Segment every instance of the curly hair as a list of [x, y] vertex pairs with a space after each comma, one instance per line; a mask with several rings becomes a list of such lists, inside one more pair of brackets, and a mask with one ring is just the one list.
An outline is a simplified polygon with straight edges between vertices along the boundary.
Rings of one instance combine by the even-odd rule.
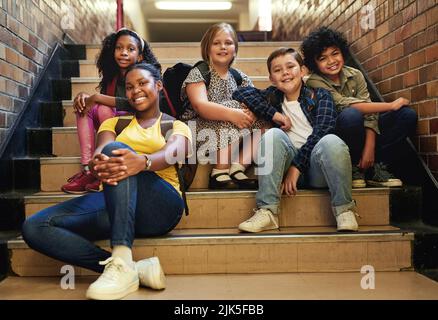
[[126, 73], [126, 75], [130, 72], [137, 69], [140, 69], [148, 71], [151, 74], [155, 81], [160, 81], [161, 79], [161, 74], [159, 69], [158, 69], [152, 64], [144, 62], [142, 62], [130, 66], [127, 70]]
[[312, 32], [306, 37], [304, 39], [301, 45], [301, 51], [304, 57], [304, 64], [308, 67], [311, 72], [319, 73], [319, 70], [315, 61], [322, 53], [326, 49], [333, 46], [338, 47], [343, 55], [344, 59], [347, 59], [349, 52], [349, 45], [343, 34], [339, 32], [333, 30], [327, 27], [322, 27]]
[[118, 38], [124, 35], [129, 35], [136, 39], [139, 52], [141, 52], [142, 60], [143, 61], [151, 64], [161, 72], [161, 65], [156, 58], [147, 42], [141, 39], [137, 33], [128, 29], [122, 29], [117, 32], [109, 35], [102, 41], [102, 48], [97, 58], [96, 65], [98, 69], [99, 75], [102, 78], [97, 88], [100, 89], [101, 94], [106, 92], [106, 88], [119, 73], [119, 67], [114, 57], [115, 47]]

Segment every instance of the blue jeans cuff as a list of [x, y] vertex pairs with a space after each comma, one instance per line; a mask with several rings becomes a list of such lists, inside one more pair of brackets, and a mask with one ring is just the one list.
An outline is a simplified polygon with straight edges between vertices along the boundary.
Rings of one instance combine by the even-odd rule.
[[342, 213], [345, 212], [349, 210], [353, 210], [354, 211], [356, 207], [356, 203], [355, 200], [350, 201], [352, 202], [346, 204], [334, 207], [332, 207], [333, 212], [335, 216], [336, 217]]
[[279, 206], [277, 205], [263, 205], [259, 206], [256, 206], [261, 209], [265, 209], [269, 210], [274, 214], [279, 214]]
[[128, 241], [124, 240], [111, 240], [111, 248], [113, 248], [115, 246], [126, 246], [130, 248], [132, 248], [132, 243]]

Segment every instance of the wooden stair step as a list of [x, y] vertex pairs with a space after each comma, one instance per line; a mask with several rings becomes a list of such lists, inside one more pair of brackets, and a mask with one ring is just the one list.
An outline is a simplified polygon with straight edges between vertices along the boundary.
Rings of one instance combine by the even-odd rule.
[[[388, 225], [379, 227], [363, 227], [360, 233], [337, 233], [333, 227], [319, 228], [284, 228], [280, 231], [252, 234], [240, 233], [235, 229], [197, 230], [175, 230], [166, 236], [147, 239], [136, 239], [133, 246], [134, 261], [153, 256], [159, 256], [166, 274], [204, 274], [227, 273], [265, 273], [288, 272], [357, 272], [365, 265], [372, 265], [376, 271], [398, 271], [412, 268], [411, 255], [411, 243], [414, 238], [414, 234], [396, 230]], [[20, 239], [8, 241], [8, 247], [11, 252], [11, 267], [13, 272], [20, 276], [57, 276], [63, 263], [44, 256], [32, 250]], [[96, 245], [109, 249], [109, 241], [97, 241]], [[92, 274], [92, 272], [82, 269], [75, 273], [81, 275]]]
[[[238, 224], [251, 217], [256, 206], [255, 191], [198, 191], [194, 192], [187, 192], [187, 199], [190, 211], [188, 216], [184, 215], [176, 229], [213, 228], [237, 228]], [[299, 190], [298, 194], [293, 197], [283, 196], [281, 203], [280, 226], [284, 227], [327, 226], [335, 226], [336, 222], [332, 213], [328, 191], [322, 190]], [[373, 189], [354, 189], [353, 196], [357, 203], [357, 210], [361, 217], [358, 221], [360, 226], [377, 226], [389, 224], [389, 189], [383, 188]], [[25, 197], [25, 208], [26, 216], [30, 216], [43, 209], [78, 196], [57, 192], [42, 192], [34, 195]]]
[[[150, 43], [152, 49], [158, 60], [169, 58], [184, 59], [193, 59], [201, 56], [200, 42], [183, 42], [181, 43]], [[280, 47], [291, 47], [298, 50], [301, 42], [295, 41], [288, 41], [284, 42], [240, 42], [238, 49], [238, 58], [267, 58], [272, 51]], [[86, 50], [87, 51], [86, 56], [87, 60], [95, 60], [100, 51], [101, 45], [87, 45]]]

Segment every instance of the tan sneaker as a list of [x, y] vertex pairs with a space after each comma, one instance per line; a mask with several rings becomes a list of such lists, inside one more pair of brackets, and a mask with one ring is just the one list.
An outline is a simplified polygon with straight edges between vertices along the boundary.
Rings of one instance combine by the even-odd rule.
[[340, 214], [336, 217], [337, 226], [337, 230], [340, 231], [358, 231], [358, 224], [356, 220], [356, 216], [359, 216], [355, 213], [351, 209]]
[[111, 300], [120, 299], [131, 293], [139, 289], [139, 279], [135, 264], [131, 267], [122, 259], [118, 257], [111, 257], [106, 260], [98, 264], [105, 265], [104, 271], [98, 279], [90, 285], [86, 293], [86, 297], [89, 299], [100, 300]]
[[159, 257], [151, 257], [151, 258], [140, 260], [136, 264], [141, 285], [147, 287], [158, 290], [165, 289], [166, 285], [166, 279], [158, 258]]
[[278, 216], [273, 214], [270, 210], [262, 208], [253, 211], [256, 213], [250, 218], [238, 225], [239, 230], [247, 232], [260, 232], [266, 230], [279, 229]]

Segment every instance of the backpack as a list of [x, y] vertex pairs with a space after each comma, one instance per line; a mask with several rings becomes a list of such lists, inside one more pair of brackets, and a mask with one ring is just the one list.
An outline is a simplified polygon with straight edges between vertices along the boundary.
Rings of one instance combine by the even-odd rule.
[[[180, 186], [180, 190], [184, 201], [186, 215], [189, 215], [189, 210], [186, 197], [186, 191], [190, 186], [195, 176], [197, 168], [197, 164], [193, 164], [183, 163], [181, 166], [177, 163], [174, 165], [177, 173]], [[163, 113], [161, 118], [160, 127], [162, 136], [166, 139], [168, 132], [173, 129], [173, 124], [176, 119], [168, 114]], [[123, 116], [119, 117], [115, 127], [116, 136], [118, 136], [129, 124], [132, 120], [134, 116], [130, 115], [128, 116]]]
[[[198, 61], [194, 66], [184, 63], [178, 63], [171, 67], [167, 68], [163, 75], [163, 89], [160, 98], [160, 110], [164, 113], [171, 115], [176, 119], [180, 119], [182, 115], [190, 104], [187, 98], [181, 101], [181, 88], [184, 81], [187, 77], [190, 71], [194, 68], [198, 68], [204, 78], [206, 87], [208, 88], [210, 81], [210, 70], [208, 64], [203, 61]], [[243, 79], [239, 72], [235, 68], [230, 68], [230, 71], [238, 86], [241, 86]]]

